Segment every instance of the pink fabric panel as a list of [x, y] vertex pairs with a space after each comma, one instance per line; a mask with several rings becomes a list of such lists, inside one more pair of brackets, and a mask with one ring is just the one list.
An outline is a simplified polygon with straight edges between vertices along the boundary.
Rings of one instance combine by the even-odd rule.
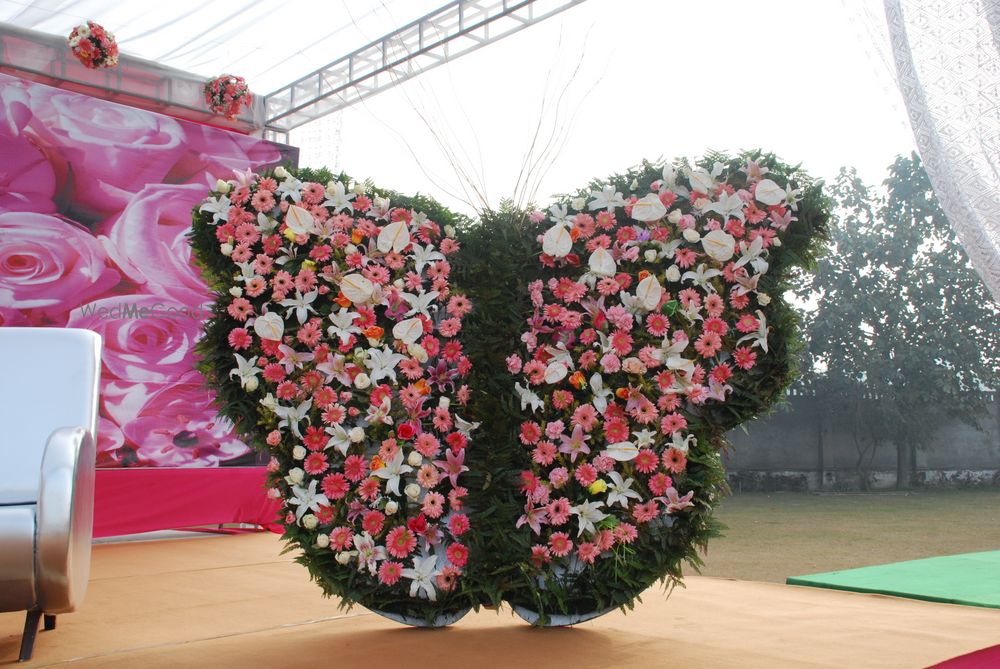
[[262, 467], [228, 467], [224, 468], [139, 468], [98, 470], [96, 477], [94, 537], [105, 537], [161, 530], [230, 523], [246, 523], [262, 525], [274, 531], [281, 532], [280, 525], [276, 525], [280, 511], [280, 501], [269, 499], [265, 493], [266, 470]]

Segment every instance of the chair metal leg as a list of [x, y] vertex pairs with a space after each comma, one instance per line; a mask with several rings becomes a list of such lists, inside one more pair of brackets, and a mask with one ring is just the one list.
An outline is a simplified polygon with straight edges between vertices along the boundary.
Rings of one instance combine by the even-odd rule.
[[46, 631], [50, 631], [56, 629], [56, 615], [44, 614], [43, 617], [43, 629]]
[[30, 660], [33, 652], [34, 643], [38, 630], [39, 623], [42, 616], [42, 610], [27, 610], [19, 658], [19, 662], [24, 662]]

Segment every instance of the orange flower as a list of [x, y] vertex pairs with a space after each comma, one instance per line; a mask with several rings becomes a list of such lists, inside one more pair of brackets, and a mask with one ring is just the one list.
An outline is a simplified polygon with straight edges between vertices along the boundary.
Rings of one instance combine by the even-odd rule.
[[575, 226], [570, 229], [571, 240], [574, 242], [578, 240], [581, 233], [578, 227]]
[[627, 399], [629, 395], [629, 390], [626, 388], [620, 388], [615, 391], [616, 398], [617, 397], [620, 399]]
[[384, 334], [384, 329], [381, 327], [372, 325], [364, 329], [362, 333], [366, 337], [370, 339], [381, 339]]
[[372, 459], [370, 468], [373, 472], [384, 467], [384, 463], [381, 458], [376, 454]]
[[414, 385], [419, 392], [423, 395], [429, 395], [431, 392], [431, 387], [427, 383], [425, 379], [419, 379]]
[[364, 237], [361, 231], [356, 228], [352, 233], [351, 237], [352, 243], [357, 244], [361, 243]]
[[638, 276], [638, 280], [641, 281], [649, 276], [650, 276], [650, 272], [646, 270], [643, 270], [639, 272]]
[[352, 302], [341, 292], [340, 292], [334, 301], [343, 308], [347, 308], [351, 306]]
[[578, 370], [576, 371], [570, 376], [569, 381], [572, 385], [579, 389], [583, 389], [586, 384], [586, 380], [584, 374]]

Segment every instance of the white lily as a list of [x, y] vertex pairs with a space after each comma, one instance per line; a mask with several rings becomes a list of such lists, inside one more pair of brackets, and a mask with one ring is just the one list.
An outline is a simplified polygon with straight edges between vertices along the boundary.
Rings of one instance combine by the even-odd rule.
[[555, 347], [548, 345], [544, 347], [546, 352], [550, 355], [550, 362], [559, 362], [565, 365], [568, 369], [572, 369], [574, 366], [572, 355], [566, 348], [565, 342], [559, 341]]
[[604, 209], [611, 213], [616, 207], [624, 207], [626, 203], [621, 192], [617, 192], [613, 186], [608, 185], [603, 187], [601, 192], [591, 191], [590, 196], [595, 199], [590, 201], [588, 206], [589, 210]]
[[439, 291], [432, 291], [428, 292], [422, 292], [419, 294], [405, 293], [401, 293], [401, 297], [409, 304], [410, 308], [403, 316], [408, 317], [418, 314], [423, 314], [424, 316], [431, 317], [430, 310], [432, 306], [436, 309], [436, 305], [433, 305], [434, 300], [438, 297]]
[[257, 218], [257, 223], [256, 227], [262, 236], [267, 236], [277, 229], [279, 225], [275, 219], [269, 217], [263, 213], [258, 213]]
[[332, 207], [338, 212], [346, 209], [353, 212], [353, 205], [351, 201], [356, 195], [353, 193], [348, 194], [343, 183], [339, 181], [331, 181], [326, 188], [327, 199], [323, 202], [323, 206], [328, 207]]
[[253, 390], [247, 387], [252, 385], [255, 390], [258, 383], [257, 376], [262, 370], [256, 367], [255, 363], [258, 357], [254, 356], [248, 360], [244, 358], [236, 352], [234, 355], [236, 359], [238, 367], [230, 371], [229, 377], [238, 376], [242, 387], [248, 390]]
[[414, 243], [410, 255], [415, 265], [416, 274], [421, 275], [425, 267], [429, 264], [433, 262], [445, 260], [445, 256], [434, 248], [431, 244], [424, 246]]
[[617, 503], [622, 507], [627, 509], [629, 505], [629, 499], [642, 500], [641, 496], [637, 491], [630, 489], [635, 480], [630, 477], [624, 480], [619, 472], [615, 471], [610, 471], [608, 475], [612, 482], [608, 486], [607, 504], [609, 508]]
[[394, 421], [389, 414], [391, 407], [391, 398], [385, 397], [380, 405], [370, 405], [367, 411], [366, 420], [371, 424], [383, 424], [392, 425]]
[[398, 496], [400, 494], [399, 487], [401, 476], [414, 471], [412, 467], [404, 463], [402, 449], [398, 449], [392, 459], [384, 464], [381, 468], [371, 471], [373, 475], [386, 481], [386, 491]]
[[301, 202], [301, 190], [302, 182], [294, 177], [289, 175], [279, 184], [276, 191], [281, 199], [288, 197], [297, 203]]
[[278, 428], [289, 427], [294, 435], [301, 439], [302, 435], [299, 429], [299, 422], [307, 418], [312, 405], [312, 399], [307, 399], [297, 407], [277, 405], [274, 412], [281, 418], [278, 424]]
[[304, 363], [314, 361], [315, 355], [310, 352], [303, 352], [297, 351], [289, 346], [282, 344], [277, 348], [282, 354], [281, 364], [284, 366], [286, 373], [290, 374], [296, 369], [302, 367]]
[[756, 346], [762, 349], [764, 353], [768, 353], [768, 347], [767, 338], [768, 330], [765, 316], [761, 310], [756, 310], [756, 314], [758, 319], [758, 327], [756, 331], [749, 333], [742, 337], [737, 342], [737, 346], [745, 341], [751, 341], [751, 347]]
[[532, 413], [544, 407], [544, 401], [534, 392], [528, 388], [522, 387], [519, 382], [515, 384], [515, 390], [518, 394], [520, 399], [521, 410], [525, 410], [530, 405]]
[[257, 277], [251, 261], [246, 263], [235, 263], [240, 270], [240, 277], [236, 280], [246, 283]]
[[607, 409], [608, 403], [608, 397], [612, 397], [614, 394], [612, 390], [604, 386], [602, 377], [599, 373], [595, 373], [589, 378], [589, 383], [593, 396], [591, 402], [599, 414], [603, 415]]
[[709, 282], [713, 278], [722, 275], [722, 271], [715, 269], [710, 269], [703, 263], [698, 265], [695, 270], [690, 270], [682, 274], [681, 281], [683, 282], [692, 281], [696, 286], [704, 291], [715, 293], [717, 289]]
[[318, 295], [318, 290], [311, 290], [304, 295], [296, 289], [294, 298], [287, 298], [278, 303], [287, 308], [286, 317], [291, 313], [294, 312], [299, 324], [304, 324], [308, 317], [308, 313], [316, 313], [312, 305]]
[[737, 218], [742, 221], [745, 217], [743, 212], [744, 204], [743, 200], [736, 193], [730, 194], [723, 192], [717, 202], [711, 203], [704, 208], [704, 212], [715, 212], [721, 215], [724, 222], [730, 217]]
[[759, 274], [767, 273], [768, 265], [767, 261], [762, 258], [767, 252], [763, 245], [764, 240], [763, 236], [759, 236], [749, 243], [742, 241], [739, 244], [741, 256], [734, 265], [735, 269], [748, 264]]
[[331, 379], [335, 379], [343, 385], [348, 386], [352, 386], [352, 378], [347, 369], [347, 360], [342, 354], [334, 354], [328, 358], [325, 362], [316, 365], [316, 369], [326, 375], [326, 380], [328, 383]]
[[703, 168], [689, 169], [688, 173], [690, 184], [693, 189], [702, 193], [710, 193], [716, 187], [716, 178], [720, 176], [723, 170], [723, 166], [719, 163], [715, 161], [711, 173]]
[[221, 195], [217, 198], [208, 197], [199, 208], [199, 212], [208, 212], [213, 214], [212, 224], [228, 221], [228, 215], [231, 205], [230, 199], [225, 195]]
[[467, 437], [469, 437], [472, 431], [477, 429], [481, 426], [481, 422], [470, 422], [463, 419], [456, 414], [454, 417], [456, 429], [461, 433]]
[[600, 522], [608, 516], [599, 509], [605, 506], [605, 502], [599, 501], [595, 502], [587, 501], [579, 505], [573, 506], [570, 510], [572, 514], [577, 516], [579, 525], [578, 532], [578, 536], [581, 536], [585, 531], [596, 532], [596, 523]]
[[407, 359], [407, 356], [394, 352], [387, 345], [381, 349], [371, 348], [367, 350], [365, 362], [365, 366], [371, 371], [370, 376], [372, 383], [376, 383], [383, 378], [389, 378], [395, 384], [397, 380], [395, 369], [399, 362]]
[[644, 429], [640, 431], [633, 431], [633, 434], [636, 440], [636, 445], [641, 448], [652, 446], [654, 443], [654, 439], [658, 433], [655, 431]]
[[440, 572], [437, 568], [437, 560], [436, 556], [413, 557], [413, 568], [402, 569], [402, 576], [412, 580], [409, 592], [410, 597], [425, 597], [431, 601], [436, 601], [436, 590], [435, 581]]
[[328, 317], [332, 324], [327, 330], [329, 336], [339, 338], [342, 344], [346, 344], [350, 339], [353, 334], [359, 334], [362, 330], [354, 325], [354, 321], [361, 317], [357, 312], [349, 311], [345, 308], [341, 308], [336, 314], [331, 313]]
[[348, 431], [340, 424], [335, 424], [323, 430], [331, 436], [324, 448], [324, 450], [332, 447], [346, 457], [350, 446], [353, 442], [350, 438]]
[[326, 494], [316, 492], [318, 482], [316, 479], [312, 479], [309, 484], [308, 488], [303, 488], [297, 485], [292, 486], [293, 498], [287, 500], [289, 504], [297, 506], [295, 513], [297, 522], [301, 521], [303, 515], [308, 511], [318, 511], [321, 504], [327, 506], [331, 503]]
[[672, 433], [671, 440], [667, 445], [670, 448], [674, 448], [681, 451], [686, 454], [692, 445], [697, 445], [697, 440], [694, 434], [688, 434], [687, 437], [682, 437], [680, 431]]
[[373, 538], [367, 531], [360, 535], [355, 535], [354, 540], [354, 545], [357, 550], [359, 563], [358, 570], [361, 571], [367, 567], [368, 571], [374, 576], [378, 570], [378, 562], [386, 559], [387, 554], [384, 546], [377, 546]]

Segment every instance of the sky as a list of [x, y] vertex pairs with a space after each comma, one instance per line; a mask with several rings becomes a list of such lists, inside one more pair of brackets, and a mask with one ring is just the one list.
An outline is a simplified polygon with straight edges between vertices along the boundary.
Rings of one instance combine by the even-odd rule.
[[[854, 166], [868, 183], [880, 183], [895, 155], [914, 151], [913, 137], [888, 63], [872, 45], [872, 18], [880, 18], [880, 4], [864, 0], [760, 1], [589, 0], [555, 17], [421, 75], [336, 114], [292, 132], [290, 141], [301, 148], [301, 165], [334, 167], [401, 192], [431, 194], [447, 206], [471, 215], [484, 201], [494, 207], [506, 196], [547, 206], [553, 195], [584, 187], [590, 179], [619, 172], [646, 159], [702, 156], [707, 150], [765, 149], [821, 178], [833, 179], [841, 166]], [[531, 179], [517, 183], [535, 137], [538, 148], [553, 140], [553, 150], [531, 171]], [[415, 17], [399, 15], [400, 24]]]

